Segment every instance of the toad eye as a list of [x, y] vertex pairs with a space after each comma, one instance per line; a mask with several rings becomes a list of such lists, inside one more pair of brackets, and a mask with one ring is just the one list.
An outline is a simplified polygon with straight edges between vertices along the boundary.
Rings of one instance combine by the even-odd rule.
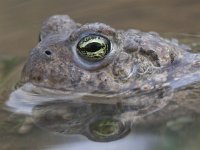
[[99, 35], [92, 34], [84, 37], [78, 42], [77, 47], [77, 51], [80, 56], [87, 60], [92, 61], [98, 61], [103, 59], [110, 51], [111, 45], [109, 39], [106, 38], [106, 37]]

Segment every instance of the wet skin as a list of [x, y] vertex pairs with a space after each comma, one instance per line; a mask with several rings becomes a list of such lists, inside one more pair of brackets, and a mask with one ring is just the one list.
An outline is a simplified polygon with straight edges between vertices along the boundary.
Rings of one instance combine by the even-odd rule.
[[[113, 29], [109, 26], [102, 23], [91, 23], [83, 25], [76, 23], [66, 15], [58, 15], [48, 18], [44, 23], [40, 35], [40, 41], [36, 47], [32, 50], [23, 69], [20, 84], [20, 88], [11, 94], [11, 98], [19, 96], [23, 99], [29, 99], [32, 104], [37, 100], [37, 104], [47, 101], [54, 101], [53, 103], [47, 103], [37, 106], [33, 109], [36, 122], [55, 131], [64, 133], [80, 133], [85, 135], [94, 140], [101, 141], [108, 141], [120, 138], [127, 134], [132, 125], [154, 123], [170, 118], [166, 113], [173, 112], [172, 118], [182, 114], [199, 113], [198, 106], [199, 106], [198, 95], [188, 99], [187, 96], [194, 91], [198, 91], [198, 85], [193, 86], [196, 83], [200, 81], [200, 54], [196, 53], [191, 53], [190, 47], [180, 43], [174, 39], [171, 40], [160, 37], [158, 33], [152, 32], [142, 32], [138, 30], [132, 29], [126, 31]], [[44, 123], [42, 119], [48, 110], [58, 117], [49, 117], [53, 120]], [[86, 114], [81, 120], [79, 114], [84, 112], [78, 112], [73, 110], [80, 109], [84, 108]], [[92, 125], [83, 129], [83, 125], [90, 120], [97, 121], [98, 125], [91, 121]], [[72, 125], [67, 124], [71, 115], [78, 119], [72, 120]], [[87, 132], [91, 128], [95, 130], [94, 134], [101, 136], [95, 137], [91, 135], [91, 131]], [[107, 128], [107, 134], [101, 128], [98, 132], [97, 127], [103, 127]], [[55, 121], [60, 117], [62, 126]], [[24, 93], [29, 93], [32, 97], [24, 96]], [[189, 86], [193, 87], [188, 90], [184, 89]], [[58, 110], [60, 105], [61, 112], [52, 110]], [[122, 131], [114, 128], [119, 128], [124, 128]], [[98, 120], [103, 116], [102, 122]], [[193, 105], [187, 105], [192, 101]], [[94, 114], [98, 114], [95, 120]], [[161, 117], [158, 119], [157, 112]], [[65, 119], [67, 113], [69, 118]], [[60, 131], [58, 129], [58, 124], [60, 125]], [[80, 106], [81, 104], [81, 108], [73, 108]], [[51, 121], [55, 124], [51, 126]], [[11, 104], [7, 103], [11, 108]], [[114, 118], [112, 122], [110, 118]], [[79, 124], [75, 124], [78, 120]], [[112, 134], [112, 131], [117, 133]], [[94, 106], [96, 108], [91, 110]]]

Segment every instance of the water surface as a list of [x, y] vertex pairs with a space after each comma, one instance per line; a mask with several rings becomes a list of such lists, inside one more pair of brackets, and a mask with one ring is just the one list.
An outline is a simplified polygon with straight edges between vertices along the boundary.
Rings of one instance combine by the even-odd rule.
[[97, 1], [91, 0], [80, 1], [68, 0], [59, 0], [55, 1], [51, 0], [0, 0], [0, 77], [0, 91], [4, 91], [0, 98], [0, 150], [20, 150], [24, 149], [41, 150], [45, 149], [56, 150], [68, 149], [72, 150], [85, 149], [107, 149], [111, 150], [124, 149], [128, 150], [133, 148], [144, 150], [153, 150], [157, 149], [162, 150], [200, 150], [200, 120], [199, 115], [195, 113], [188, 116], [183, 116], [170, 121], [141, 126], [134, 126], [130, 134], [120, 140], [107, 143], [101, 143], [92, 141], [83, 136], [77, 135], [62, 135], [50, 132], [44, 128], [41, 129], [40, 123], [27, 133], [23, 133], [24, 129], [20, 129], [24, 121], [24, 115], [17, 115], [7, 111], [4, 108], [4, 102], [8, 97], [9, 90], [19, 77], [19, 73], [21, 68], [20, 63], [26, 56], [31, 48], [35, 46], [38, 41], [38, 34], [43, 20], [47, 17], [54, 14], [68, 14], [79, 23], [96, 22], [103, 22], [110, 25], [115, 28], [120, 29], [136, 28], [145, 31], [157, 31], [168, 37], [174, 37], [187, 44], [189, 44], [193, 47], [195, 52], [200, 50], [199, 42], [200, 10], [200, 2], [197, 0], [170, 0], [166, 1], [154, 0], [114, 0], [116, 1], [106, 0]]

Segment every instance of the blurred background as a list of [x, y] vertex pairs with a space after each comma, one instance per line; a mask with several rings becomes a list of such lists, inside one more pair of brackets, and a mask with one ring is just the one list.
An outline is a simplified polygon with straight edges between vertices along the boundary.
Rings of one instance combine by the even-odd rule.
[[0, 0], [0, 55], [26, 56], [31, 49], [37, 44], [39, 30], [44, 19], [54, 14], [68, 14], [75, 20], [83, 24], [90, 22], [103, 22], [117, 29], [122, 29], [135, 28], [144, 31], [155, 31], [161, 33], [199, 33], [200, 25], [200, 0], [166, 0], [168, 1], [160, 0]]
[[[0, 57], [7, 57], [2, 62], [0, 58], [0, 87], [6, 86], [3, 83], [9, 84], [6, 81], [1, 83], [10, 71], [13, 69], [20, 59], [6, 59], [10, 57], [25, 58], [29, 52], [38, 42], [39, 32], [43, 21], [49, 16], [57, 14], [67, 14], [77, 22], [82, 24], [92, 22], [103, 22], [117, 29], [128, 29], [132, 28], [141, 30], [142, 31], [155, 31], [161, 33], [171, 33], [174, 35], [181, 33], [200, 34], [200, 0], [0, 0]], [[136, 135], [133, 139], [131, 135], [116, 144], [95, 144], [89, 141], [80, 142], [75, 139], [67, 139], [60, 137], [51, 136], [47, 133], [40, 130], [32, 133], [28, 136], [19, 136], [12, 133], [16, 124], [15, 120], [9, 124], [4, 123], [8, 115], [0, 109], [0, 150], [7, 150], [14, 145], [15, 150], [22, 149], [34, 149], [43, 145], [68, 141], [67, 146], [75, 150], [80, 149], [80, 144], [82, 148], [88, 149], [88, 144], [91, 149], [105, 149], [109, 146], [115, 146], [119, 149], [122, 149], [129, 144], [131, 148], [134, 147], [137, 149], [149, 150], [150, 145], [147, 141], [156, 141], [163, 146], [157, 138], [145, 136], [144, 138]], [[200, 118], [198, 123], [194, 124], [198, 127], [190, 126], [182, 133], [184, 139], [176, 139], [175, 135], [171, 147], [170, 146], [163, 149], [164, 150], [178, 150], [177, 146], [182, 150], [199, 150], [200, 137], [199, 130]], [[188, 41], [190, 43], [200, 39], [196, 37]], [[160, 134], [166, 130], [165, 128], [161, 129]], [[14, 73], [13, 76], [13, 81], [17, 77]], [[13, 84], [13, 82], [8, 76], [8, 80]], [[187, 135], [187, 130], [192, 134]], [[62, 147], [66, 150], [66, 145]], [[57, 146], [54, 150], [58, 150]], [[62, 146], [59, 149], [61, 150]]]

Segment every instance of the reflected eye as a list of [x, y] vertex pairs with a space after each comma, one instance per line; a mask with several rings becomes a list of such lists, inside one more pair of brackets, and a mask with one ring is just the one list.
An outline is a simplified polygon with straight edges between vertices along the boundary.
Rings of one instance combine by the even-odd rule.
[[107, 38], [100, 35], [91, 34], [91, 35], [86, 36], [84, 37], [78, 42], [77, 47], [77, 51], [80, 56], [88, 60], [93, 61], [98, 61], [103, 59], [110, 51], [110, 42]]
[[101, 117], [103, 118], [98, 118], [89, 124], [89, 132], [85, 135], [90, 139], [91, 139], [95, 141], [103, 141], [101, 142], [108, 141], [113, 141], [119, 139], [123, 137], [129, 133], [130, 129], [128, 125], [123, 123], [119, 120], [114, 119], [110, 117]]

